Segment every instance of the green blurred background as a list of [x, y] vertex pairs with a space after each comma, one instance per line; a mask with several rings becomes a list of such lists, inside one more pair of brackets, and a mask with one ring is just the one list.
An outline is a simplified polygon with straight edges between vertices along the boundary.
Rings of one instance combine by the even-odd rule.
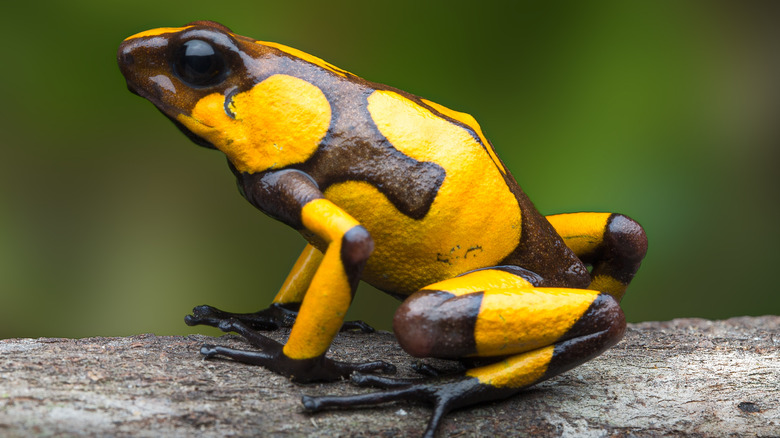
[[[115, 63], [115, 50], [124, 37], [153, 27], [181, 25], [196, 19], [216, 19], [241, 34], [282, 43], [307, 51], [368, 79], [393, 85], [476, 117], [517, 179], [543, 214], [576, 211], [620, 211], [642, 222], [650, 238], [649, 254], [623, 302], [629, 321], [695, 317], [715, 318], [780, 313], [778, 286], [778, 134], [780, 55], [779, 13], [758, 2], [450, 2], [392, 1], [307, 2], [215, 1], [168, 2], [130, 1], [6, 2], [2, 29], [0, 181], [0, 337], [14, 337], [208, 333], [217, 331], [184, 326], [182, 318], [195, 305], [206, 303], [231, 310], [250, 311], [267, 306], [304, 243], [295, 232], [261, 214], [240, 197], [222, 154], [194, 146], [147, 102], [129, 93]], [[363, 284], [348, 317], [361, 319], [388, 329], [395, 301]]]

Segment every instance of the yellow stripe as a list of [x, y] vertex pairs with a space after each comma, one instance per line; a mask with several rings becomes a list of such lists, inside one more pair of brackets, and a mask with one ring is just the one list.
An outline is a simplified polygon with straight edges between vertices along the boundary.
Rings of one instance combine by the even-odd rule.
[[562, 214], [547, 216], [547, 219], [563, 239], [567, 246], [578, 256], [591, 252], [602, 244], [607, 222], [612, 213], [572, 213], [570, 214]]
[[283, 349], [284, 354], [291, 359], [308, 359], [321, 356], [326, 352], [335, 336], [339, 331], [351, 301], [351, 289], [341, 259], [341, 241], [337, 240], [330, 243], [321, 263], [304, 297], [301, 308], [288, 340]]
[[588, 288], [589, 289], [602, 292], [607, 293], [613, 297], [619, 302], [620, 302], [626, 291], [627, 285], [608, 275], [596, 275], [592, 280]]
[[256, 41], [256, 43], [278, 49], [279, 50], [288, 54], [326, 69], [343, 77], [345, 77], [350, 73], [333, 65], [322, 59], [297, 49], [283, 45], [278, 43], [262, 41]]
[[316, 199], [304, 205], [301, 211], [301, 217], [304, 227], [315, 234], [332, 242], [338, 241], [339, 245], [342, 237], [348, 230], [355, 226], [360, 225], [358, 221], [353, 218], [343, 210], [327, 199]]
[[469, 370], [464, 374], [479, 379], [480, 383], [500, 388], [518, 388], [530, 385], [539, 380], [545, 373], [553, 355], [554, 347], [550, 346], [511, 357], [490, 365]]
[[478, 136], [482, 145], [501, 172], [505, 174], [506, 170], [494, 150], [491, 144], [487, 139], [482, 131], [480, 126], [474, 117], [469, 114], [452, 110], [444, 106], [426, 99], [420, 99], [425, 103], [442, 114], [460, 122], [473, 129]]
[[427, 286], [422, 290], [440, 290], [448, 292], [458, 296], [468, 293], [493, 289], [508, 289], [531, 288], [533, 285], [520, 277], [504, 271], [491, 269], [485, 269], [436, 283]]
[[598, 295], [597, 291], [575, 289], [555, 288], [527, 288], [511, 290], [488, 290], [484, 292], [474, 331], [474, 336], [477, 352], [475, 356], [486, 357], [513, 354], [529, 351], [555, 343], [578, 321]]
[[125, 39], [125, 41], [132, 39], [139, 38], [147, 37], [156, 36], [167, 33], [173, 33], [181, 31], [188, 28], [193, 26], [187, 26], [185, 27], [177, 27], [179, 28], [171, 27], [165, 27], [153, 29], [141, 32], [133, 35]]
[[298, 316], [283, 350], [285, 355], [293, 359], [308, 359], [324, 355], [335, 336], [339, 331], [352, 298], [352, 292], [341, 256], [341, 247], [343, 235], [359, 223], [347, 213], [327, 199], [316, 199], [304, 205], [301, 211], [302, 223], [307, 230], [328, 242], [328, 246], [305, 294]]
[[300, 303], [302, 300], [323, 258], [323, 253], [310, 244], [303, 250], [279, 291], [273, 301], [275, 303]]

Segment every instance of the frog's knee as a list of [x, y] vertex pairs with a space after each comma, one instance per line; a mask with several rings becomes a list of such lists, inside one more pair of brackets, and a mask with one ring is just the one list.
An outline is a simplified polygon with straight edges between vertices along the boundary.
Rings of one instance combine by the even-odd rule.
[[627, 216], [620, 214], [613, 214], [608, 221], [604, 236], [607, 251], [609, 252], [608, 257], [613, 260], [620, 260], [622, 264], [626, 265], [625, 274], [631, 273], [629, 278], [619, 278], [619, 280], [625, 281], [629, 281], [638, 268], [647, 251], [648, 243], [646, 235], [644, 230], [640, 224]]
[[411, 355], [417, 357], [460, 358], [477, 352], [474, 336], [474, 330], [482, 299], [482, 292], [467, 294], [456, 296], [448, 292], [427, 290], [415, 293], [405, 300], [395, 313], [393, 324], [394, 332], [401, 347]]
[[583, 314], [559, 341], [567, 340], [572, 338], [581, 337], [596, 336], [604, 343], [614, 344], [622, 338], [626, 328], [626, 323], [624, 314], [617, 300], [612, 296], [606, 293], [600, 293], [594, 300]]
[[356, 225], [345, 233], [342, 238], [341, 255], [342, 260], [349, 266], [362, 266], [367, 260], [374, 249], [374, 243], [372, 238], [368, 231], [361, 225]]
[[616, 299], [608, 294], [602, 292], [591, 304], [582, 316], [555, 345], [554, 356], [548, 368], [547, 375], [551, 376], [572, 368], [598, 355], [621, 340], [625, 332], [626, 326], [625, 318], [622, 310]]
[[589, 327], [582, 331], [589, 331], [592, 333], [603, 333], [605, 342], [610, 346], [618, 342], [623, 337], [626, 327], [626, 322], [624, 314], [617, 300], [609, 294], [602, 293], [594, 301], [584, 315], [583, 320]]

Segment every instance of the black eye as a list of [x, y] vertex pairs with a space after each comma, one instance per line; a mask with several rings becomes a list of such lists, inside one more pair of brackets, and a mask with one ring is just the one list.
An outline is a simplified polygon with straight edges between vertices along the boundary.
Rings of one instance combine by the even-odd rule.
[[195, 40], [186, 41], [178, 50], [175, 56], [173, 65], [175, 74], [184, 81], [191, 85], [203, 87], [217, 84], [223, 80], [227, 72], [227, 68], [222, 54], [216, 50], [212, 45], [202, 40]]

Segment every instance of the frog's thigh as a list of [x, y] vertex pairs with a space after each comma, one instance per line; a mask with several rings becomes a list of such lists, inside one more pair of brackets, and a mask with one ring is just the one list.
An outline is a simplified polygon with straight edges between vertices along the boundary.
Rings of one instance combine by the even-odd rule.
[[483, 383], [498, 387], [522, 387], [567, 370], [599, 354], [621, 338], [625, 327], [623, 314], [617, 302], [609, 295], [587, 290], [522, 287], [456, 293], [444, 290], [423, 290], [409, 297], [397, 311], [394, 321], [394, 329], [399, 342], [406, 351], [417, 357], [461, 358], [468, 357], [505, 357], [497, 363], [468, 371], [467, 375], [477, 378]]
[[617, 301], [610, 294], [598, 293], [582, 316], [553, 344], [510, 356], [489, 365], [468, 370], [466, 375], [477, 379], [483, 384], [496, 388], [522, 388], [554, 376], [581, 364], [597, 356], [616, 343], [621, 339], [625, 330], [625, 319]]

